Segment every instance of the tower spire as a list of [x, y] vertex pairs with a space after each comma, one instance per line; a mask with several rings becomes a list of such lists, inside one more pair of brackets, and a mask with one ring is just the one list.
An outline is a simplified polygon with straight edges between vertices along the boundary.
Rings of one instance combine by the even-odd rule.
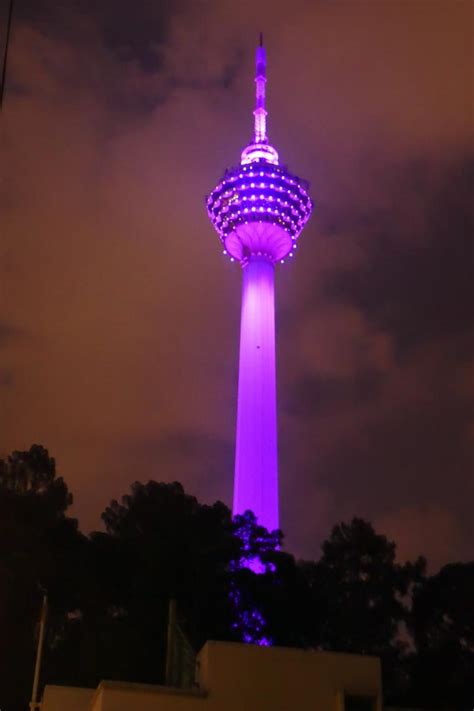
[[259, 45], [256, 52], [256, 75], [255, 79], [256, 85], [256, 104], [254, 114], [254, 144], [267, 143], [266, 126], [266, 120], [267, 112], [265, 108], [265, 95], [266, 73], [266, 52], [263, 43], [263, 34], [260, 32], [259, 41]]
[[279, 161], [278, 154], [274, 147], [268, 143], [266, 128], [266, 122], [267, 112], [265, 108], [266, 63], [266, 52], [263, 42], [263, 34], [259, 33], [259, 43], [256, 50], [256, 74], [255, 78], [256, 88], [256, 101], [254, 113], [254, 134], [252, 142], [244, 148], [241, 154], [241, 164], [245, 165], [263, 160], [274, 165], [278, 165]]

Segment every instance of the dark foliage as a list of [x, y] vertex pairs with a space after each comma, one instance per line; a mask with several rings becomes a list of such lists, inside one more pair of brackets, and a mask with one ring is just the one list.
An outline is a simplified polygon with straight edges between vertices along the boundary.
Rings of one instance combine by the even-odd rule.
[[[170, 598], [177, 601], [180, 625], [196, 650], [208, 639], [242, 639], [231, 591], [239, 590], [239, 604], [259, 611], [265, 624], [263, 634], [279, 645], [373, 654], [381, 657], [387, 701], [414, 706], [465, 709], [474, 707], [474, 563], [446, 565], [437, 575], [426, 577], [424, 559], [402, 565], [396, 563], [396, 544], [376, 532], [368, 522], [358, 519], [334, 527], [317, 562], [299, 562], [281, 549], [282, 534], [261, 529], [250, 512], [233, 521], [229, 509], [219, 502], [207, 507], [185, 493], [180, 483], [135, 483], [120, 503], [114, 500], [103, 513], [105, 531], [83, 536], [66, 512], [72, 500], [64, 480], [56, 477], [54, 461], [43, 447], [35, 445], [27, 452], [15, 452], [0, 464], [0, 703], [2, 711], [23, 711], [29, 701], [36, 643], [35, 634], [43, 590], [48, 591], [49, 609], [42, 682], [95, 687], [101, 678], [163, 683], [166, 648], [167, 615]], [[262, 574], [252, 572], [254, 559], [261, 561]]]
[[75, 587], [74, 561], [78, 551], [86, 540], [77, 530], [77, 522], [64, 514], [73, 500], [63, 480], [55, 476], [55, 463], [42, 446], [34, 445], [26, 452], [14, 452], [4, 461], [0, 462], [0, 707], [5, 711], [26, 709], [31, 689], [35, 647], [35, 632], [43, 590], [47, 589], [58, 612], [65, 610], [65, 601], [73, 599]]
[[446, 565], [438, 574], [425, 580], [423, 585], [416, 590], [413, 597], [413, 614], [411, 620], [411, 628], [418, 653], [411, 659], [410, 677], [411, 685], [410, 697], [417, 703], [438, 704], [471, 711], [474, 706], [474, 562], [465, 564], [458, 563]]

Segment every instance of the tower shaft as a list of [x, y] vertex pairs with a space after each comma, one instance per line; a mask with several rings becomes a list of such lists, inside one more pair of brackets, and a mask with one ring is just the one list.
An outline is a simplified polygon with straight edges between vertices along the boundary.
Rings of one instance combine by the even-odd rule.
[[276, 400], [274, 285], [274, 263], [264, 256], [251, 255], [243, 270], [237, 425], [233, 515], [241, 514], [248, 510], [254, 511], [259, 524], [270, 530], [279, 529]]

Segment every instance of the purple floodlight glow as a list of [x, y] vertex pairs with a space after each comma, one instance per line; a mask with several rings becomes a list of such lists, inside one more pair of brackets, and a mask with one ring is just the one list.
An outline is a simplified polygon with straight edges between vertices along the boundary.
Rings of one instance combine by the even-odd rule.
[[265, 574], [270, 582], [275, 583], [276, 566], [272, 559], [280, 543], [280, 531], [269, 532], [257, 523], [256, 516], [252, 512], [248, 511], [241, 515], [236, 515], [234, 519], [234, 533], [240, 541], [240, 556], [230, 564], [230, 570], [232, 574], [230, 582], [230, 598], [234, 612], [234, 619], [233, 628], [244, 642], [267, 646], [272, 645], [272, 639], [268, 635], [266, 619], [255, 596], [255, 588], [249, 584], [249, 579], [245, 571], [249, 571], [255, 575], [261, 575]]
[[231, 588], [230, 597], [232, 603], [236, 614], [236, 620], [232, 626], [235, 631], [239, 633], [243, 642], [249, 644], [255, 644], [259, 646], [272, 646], [272, 639], [265, 633], [266, 625], [265, 619], [258, 607], [254, 606], [247, 608], [242, 598], [242, 596], [237, 586], [233, 585]]

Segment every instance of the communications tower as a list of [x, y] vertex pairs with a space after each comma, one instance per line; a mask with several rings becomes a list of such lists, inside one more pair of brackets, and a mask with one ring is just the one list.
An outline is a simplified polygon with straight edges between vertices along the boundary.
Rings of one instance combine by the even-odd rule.
[[266, 53], [261, 36], [256, 55], [256, 104], [254, 112], [254, 138], [241, 153], [240, 165], [228, 169], [207, 200], [208, 214], [223, 244], [224, 253], [241, 264], [243, 277], [242, 292], [239, 373], [233, 511], [234, 516], [252, 510], [258, 522], [269, 530], [279, 529], [275, 344], [274, 283], [275, 265], [294, 255], [300, 234], [312, 211], [312, 202], [308, 194], [308, 183], [293, 175], [280, 163], [277, 151], [268, 142], [266, 127], [265, 91], [266, 81]]

